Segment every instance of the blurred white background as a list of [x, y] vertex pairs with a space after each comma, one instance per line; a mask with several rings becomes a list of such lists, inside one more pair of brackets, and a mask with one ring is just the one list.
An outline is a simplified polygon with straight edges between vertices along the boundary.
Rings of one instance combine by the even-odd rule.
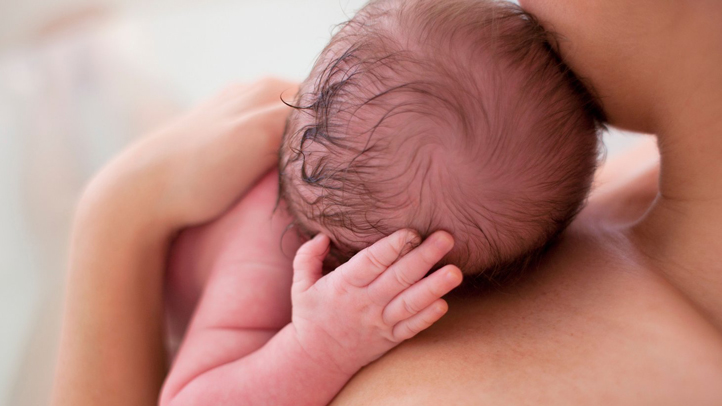
[[[316, 56], [328, 40], [333, 26], [349, 18], [364, 0], [219, 0], [211, 1], [189, 0], [2, 0], [0, 7], [0, 279], [0, 405], [24, 406], [47, 404], [59, 333], [69, 227], [74, 205], [85, 181], [111, 156], [136, 137], [231, 82], [248, 81], [260, 75], [274, 74], [293, 79], [304, 79]], [[611, 155], [638, 140], [616, 133], [605, 138]]]

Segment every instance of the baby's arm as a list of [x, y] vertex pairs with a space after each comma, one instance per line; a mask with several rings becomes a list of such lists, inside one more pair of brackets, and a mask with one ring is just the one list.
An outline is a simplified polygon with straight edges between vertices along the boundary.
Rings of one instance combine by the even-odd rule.
[[[177, 362], [164, 388], [161, 400], [162, 405], [238, 404], [255, 405], [326, 405], [354, 373], [398, 344], [430, 326], [444, 314], [447, 308], [441, 297], [461, 282], [461, 272], [454, 266], [444, 267], [426, 278], [420, 279], [453, 247], [451, 236], [444, 232], [437, 232], [416, 248], [420, 238], [412, 231], [402, 230], [377, 242], [328, 275], [321, 277], [322, 262], [329, 245], [328, 237], [318, 236], [299, 249], [294, 262], [294, 279], [292, 287], [293, 314], [291, 323], [284, 327], [263, 345], [273, 331], [261, 328], [250, 334], [248, 328], [206, 325], [200, 330], [191, 327]], [[196, 317], [202, 318], [202, 304]]]

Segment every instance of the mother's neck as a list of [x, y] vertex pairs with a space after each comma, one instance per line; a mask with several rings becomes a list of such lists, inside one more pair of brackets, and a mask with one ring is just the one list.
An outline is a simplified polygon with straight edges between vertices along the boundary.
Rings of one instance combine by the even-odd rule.
[[722, 263], [719, 258], [722, 254], [722, 67], [722, 31], [717, 17], [708, 19], [700, 17], [695, 26], [688, 29], [696, 31], [693, 38], [704, 38], [704, 41], [687, 41], [684, 50], [672, 67], [666, 83], [659, 83], [659, 87], [669, 91], [660, 92], [654, 110], [654, 131], [658, 136], [661, 158], [660, 191], [658, 198], [647, 214], [632, 230], [640, 248], [659, 270], [693, 302], [703, 310], [718, 328], [722, 329]]

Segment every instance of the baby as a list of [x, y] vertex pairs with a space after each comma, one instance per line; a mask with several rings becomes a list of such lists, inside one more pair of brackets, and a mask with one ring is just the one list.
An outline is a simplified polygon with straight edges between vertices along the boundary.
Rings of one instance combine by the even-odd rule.
[[427, 236], [436, 229], [448, 230], [457, 243], [443, 262], [457, 264], [468, 274], [480, 274], [489, 279], [505, 277], [502, 272], [545, 245], [566, 226], [580, 208], [586, 196], [597, 161], [597, 108], [591, 97], [551, 49], [549, 35], [533, 19], [513, 5], [481, 0], [409, 1], [384, 0], [371, 2], [334, 36], [303, 86], [280, 151], [281, 193], [297, 220], [298, 227], [310, 236], [320, 232], [332, 237], [334, 266], [344, 262], [361, 249], [400, 228], [412, 228]]
[[[161, 404], [199, 404], [326, 405], [354, 373], [404, 340], [429, 327], [447, 311], [441, 297], [460, 283], [459, 269], [496, 281], [550, 242], [574, 217], [586, 197], [597, 161], [597, 119], [601, 117], [593, 99], [556, 56], [547, 34], [533, 18], [512, 4], [486, 0], [376, 0], [366, 6], [333, 37], [300, 90], [280, 151], [280, 196], [302, 233], [312, 238], [299, 249], [293, 264], [292, 321], [277, 329], [264, 328], [260, 320], [273, 317], [253, 301], [253, 293], [238, 292], [238, 310], [251, 309], [252, 317], [240, 311], [235, 317], [254, 319], [231, 327], [226, 323], [198, 332], [208, 315], [199, 309], [164, 388]], [[251, 193], [243, 200], [271, 205], [271, 196]], [[269, 176], [258, 187], [267, 192], [273, 181]], [[331, 273], [321, 276], [323, 260]], [[255, 213], [243, 221], [260, 221]], [[423, 278], [434, 267], [441, 269]], [[211, 317], [229, 306], [225, 303]]]

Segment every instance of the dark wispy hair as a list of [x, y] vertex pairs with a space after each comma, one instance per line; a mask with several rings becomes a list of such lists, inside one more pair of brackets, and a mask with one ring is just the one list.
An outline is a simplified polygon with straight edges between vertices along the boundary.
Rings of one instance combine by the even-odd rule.
[[[451, 232], [457, 241], [454, 250], [446, 259], [468, 272], [478, 272], [491, 280], [499, 280], [524, 266], [564, 228], [582, 207], [597, 161], [598, 130], [605, 117], [594, 96], [559, 58], [553, 36], [544, 30], [535, 18], [511, 3], [484, 0], [373, 0], [342, 27], [322, 53], [294, 103], [280, 152], [280, 194], [296, 218], [298, 228], [309, 235], [322, 231], [331, 234], [335, 266], [382, 236], [402, 227], [416, 228], [424, 237], [441, 227]], [[455, 178], [489, 178], [496, 177], [527, 184], [527, 190], [492, 180], [493, 187], [465, 183]], [[424, 187], [439, 187], [442, 198], [430, 199]], [[456, 172], [438, 166], [453, 166], [456, 159], [469, 164]], [[446, 177], [441, 183], [430, 180], [434, 171], [445, 171]], [[529, 162], [514, 162], [510, 154], [527, 154]], [[447, 151], [442, 163], [436, 158], [434, 149]], [[419, 182], [420, 191], [413, 188], [414, 182]]]

